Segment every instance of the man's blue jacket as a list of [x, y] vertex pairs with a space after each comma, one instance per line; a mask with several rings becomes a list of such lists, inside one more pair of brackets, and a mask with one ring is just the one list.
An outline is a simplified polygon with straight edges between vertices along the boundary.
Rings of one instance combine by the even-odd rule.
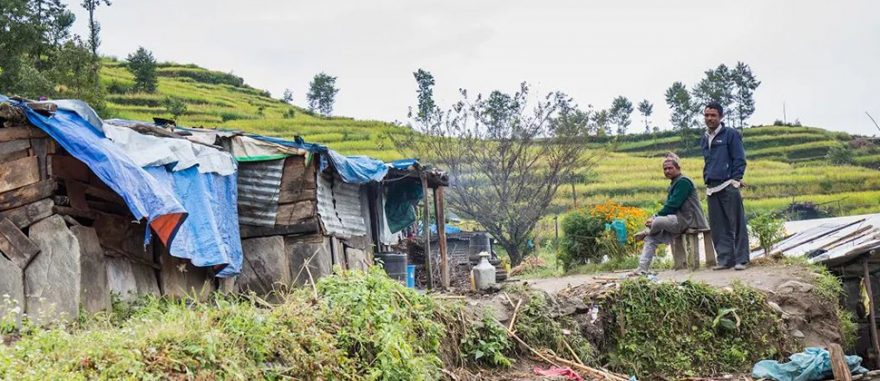
[[746, 158], [741, 133], [735, 129], [724, 126], [719, 126], [720, 129], [712, 141], [710, 148], [708, 135], [704, 133], [700, 142], [705, 163], [703, 173], [704, 182], [712, 187], [730, 179], [742, 181], [746, 167]]

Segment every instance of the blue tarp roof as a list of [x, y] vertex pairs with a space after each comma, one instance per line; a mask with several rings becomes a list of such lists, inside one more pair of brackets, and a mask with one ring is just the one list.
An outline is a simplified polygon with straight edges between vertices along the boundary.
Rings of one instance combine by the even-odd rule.
[[321, 171], [332, 165], [344, 182], [348, 183], [359, 184], [382, 181], [387, 173], [388, 167], [381, 161], [365, 156], [345, 156], [323, 145], [315, 143], [307, 143], [303, 139], [298, 137], [293, 141], [254, 134], [245, 134], [255, 139], [295, 148], [303, 149], [315, 153], [321, 153]]

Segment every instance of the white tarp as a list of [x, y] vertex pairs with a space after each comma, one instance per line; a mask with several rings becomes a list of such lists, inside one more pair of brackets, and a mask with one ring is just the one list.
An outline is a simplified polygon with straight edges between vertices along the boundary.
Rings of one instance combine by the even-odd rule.
[[160, 166], [175, 163], [173, 171], [180, 171], [198, 164], [199, 173], [216, 173], [222, 176], [227, 176], [236, 172], [236, 162], [228, 153], [203, 145], [193, 143], [185, 139], [165, 138], [142, 134], [129, 128], [104, 123], [103, 127], [105, 136], [122, 148], [125, 153], [138, 165], [142, 167]]

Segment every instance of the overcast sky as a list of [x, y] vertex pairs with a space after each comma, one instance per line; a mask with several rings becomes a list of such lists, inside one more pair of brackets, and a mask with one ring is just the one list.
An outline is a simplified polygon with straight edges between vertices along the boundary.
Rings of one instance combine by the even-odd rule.
[[[309, 80], [321, 70], [338, 78], [339, 91], [334, 114], [366, 119], [405, 121], [408, 107], [416, 104], [413, 71], [421, 67], [435, 74], [435, 98], [444, 108], [457, 99], [459, 87], [473, 92], [512, 91], [525, 80], [538, 92], [561, 90], [573, 96], [578, 103], [606, 109], [616, 95], [625, 95], [636, 103], [643, 98], [655, 103], [653, 123], [669, 129], [668, 110], [662, 94], [675, 81], [683, 81], [689, 88], [701, 78], [703, 71], [723, 63], [733, 67], [738, 60], [749, 64], [762, 84], [756, 92], [757, 111], [749, 122], [756, 124], [782, 119], [784, 102], [789, 122], [799, 119], [803, 124], [868, 135], [879, 134], [865, 114], [866, 110], [880, 120], [880, 1], [765, 1], [588, 1], [442, 0], [346, 1], [114, 0], [112, 6], [99, 8], [97, 16], [103, 27], [101, 53], [122, 58], [140, 46], [153, 51], [158, 60], [190, 63], [239, 75], [254, 87], [270, 90], [278, 98], [286, 87], [293, 90], [295, 104], [304, 105]], [[78, 33], [85, 35], [87, 16], [74, 1]], [[633, 130], [641, 125], [635, 112]]]

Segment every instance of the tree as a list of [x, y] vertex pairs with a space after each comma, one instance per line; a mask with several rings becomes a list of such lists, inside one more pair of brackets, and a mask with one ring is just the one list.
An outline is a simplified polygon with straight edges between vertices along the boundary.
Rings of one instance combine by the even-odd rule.
[[172, 97], [166, 97], [164, 100], [164, 105], [167, 112], [172, 115], [174, 120], [176, 120], [187, 111], [187, 106], [185, 102], [178, 98]]
[[289, 89], [285, 89], [282, 95], [282, 96], [281, 100], [284, 102], [289, 104], [293, 102], [293, 94], [291, 90]]
[[88, 44], [93, 54], [93, 58], [97, 61], [98, 59], [97, 49], [100, 44], [100, 39], [99, 35], [101, 28], [94, 16], [96, 9], [102, 4], [108, 6], [112, 5], [110, 0], [83, 0], [81, 6], [87, 10], [89, 14], [89, 19], [88, 23], [89, 29], [89, 35]]
[[495, 91], [484, 97], [470, 98], [465, 90], [461, 91], [462, 99], [445, 112], [432, 113], [426, 120], [414, 119], [415, 131], [403, 136], [390, 136], [402, 151], [430, 162], [447, 171], [452, 183], [448, 191], [448, 203], [457, 213], [477, 221], [494, 237], [507, 252], [513, 266], [521, 262], [537, 222], [545, 213], [558, 189], [577, 170], [589, 169], [593, 161], [585, 155], [587, 132], [586, 119], [569, 98], [560, 92], [550, 93], [535, 104], [529, 101], [529, 87], [524, 82], [518, 91], [512, 94]]
[[[729, 110], [734, 101], [734, 90], [733, 73], [726, 65], [721, 64], [715, 69], [710, 69], [705, 72], [705, 77], [693, 88], [693, 97], [699, 107], [703, 107], [709, 103], [716, 102], [720, 104], [725, 110]], [[731, 113], [727, 112], [724, 117], [729, 125], [732, 120]]]
[[310, 88], [307, 97], [309, 108], [312, 111], [318, 110], [324, 116], [329, 117], [332, 113], [333, 106], [335, 102], [335, 97], [339, 90], [335, 85], [337, 77], [330, 76], [322, 72], [316, 75], [310, 83]]
[[99, 90], [97, 72], [93, 68], [89, 50], [79, 37], [70, 33], [75, 17], [60, 0], [5, 0], [0, 3], [0, 60], [0, 89], [7, 94], [13, 94], [34, 99], [42, 96], [55, 97], [59, 96], [80, 98], [100, 109], [102, 95]]
[[665, 94], [665, 100], [671, 111], [670, 121], [674, 129], [680, 131], [682, 147], [687, 147], [690, 133], [690, 128], [698, 123], [695, 117], [699, 109], [699, 105], [695, 105], [687, 88], [682, 82], [674, 82], [672, 86], [668, 88]]
[[606, 110], [600, 110], [592, 112], [592, 121], [594, 125], [594, 128], [598, 136], [602, 136], [611, 135], [612, 131], [611, 128], [610, 113]]
[[612, 101], [612, 105], [609, 111], [609, 117], [611, 122], [617, 126], [617, 131], [618, 135], [624, 135], [631, 123], [631, 115], [633, 111], [633, 107], [632, 102], [623, 96], [618, 96]]
[[646, 99], [645, 99], [638, 104], [638, 109], [640, 113], [643, 117], [645, 123], [646, 133], [651, 133], [651, 130], [648, 117], [649, 118], [653, 111], [653, 104]]
[[[419, 69], [413, 74], [418, 86], [417, 94], [418, 98], [418, 110], [415, 116], [416, 120], [423, 123], [431, 118], [432, 114], [439, 111], [436, 110], [436, 105], [433, 98], [433, 87], [435, 84], [434, 76], [429, 72], [422, 69]], [[410, 115], [411, 119], [414, 116]]]
[[151, 93], [155, 92], [157, 88], [156, 61], [152, 53], [144, 48], [140, 46], [137, 51], [127, 56], [127, 69], [135, 76], [134, 81], [133, 90]]
[[734, 110], [739, 129], [745, 127], [745, 121], [755, 112], [754, 92], [761, 83], [755, 76], [748, 65], [742, 62], [738, 62], [732, 73], [734, 86], [733, 98], [735, 105]]

